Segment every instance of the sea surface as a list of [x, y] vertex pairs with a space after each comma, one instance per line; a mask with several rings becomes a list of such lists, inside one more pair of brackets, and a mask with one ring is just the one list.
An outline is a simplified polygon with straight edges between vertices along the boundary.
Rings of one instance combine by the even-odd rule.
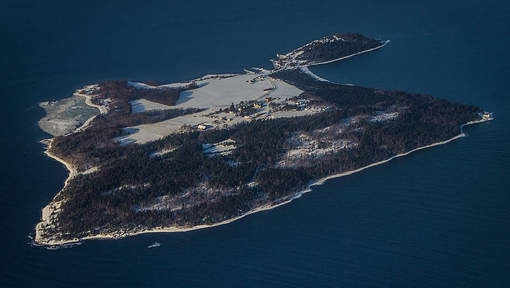
[[[0, 287], [510, 287], [510, 60], [510, 4], [505, 1], [331, 1], [266, 1], [4, 1], [0, 3], [1, 155], [0, 210]], [[30, 246], [28, 237], [40, 218], [41, 210], [61, 188], [68, 173], [62, 165], [45, 156], [39, 140], [47, 137], [36, 124], [44, 114], [36, 103], [70, 96], [74, 90], [86, 84], [111, 79], [153, 80], [171, 82], [192, 79], [208, 73], [234, 73], [251, 66], [269, 66], [268, 59], [277, 53], [287, 52], [312, 40], [336, 32], [359, 32], [372, 37], [391, 40], [390, 44], [377, 51], [325, 66], [310, 68], [314, 73], [336, 82], [423, 93], [477, 106], [495, 113], [496, 120], [467, 128], [468, 136], [448, 144], [417, 152], [350, 176], [331, 180], [288, 205], [246, 217], [234, 223], [200, 231], [169, 234], [149, 234], [118, 240], [89, 241], [69, 249], [49, 250]], [[147, 249], [156, 240], [161, 247]]]

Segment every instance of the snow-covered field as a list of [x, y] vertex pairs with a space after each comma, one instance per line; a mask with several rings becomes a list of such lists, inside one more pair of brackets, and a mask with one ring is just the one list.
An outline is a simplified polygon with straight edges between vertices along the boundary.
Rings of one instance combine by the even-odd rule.
[[[262, 81], [258, 81], [252, 84], [247, 81], [256, 77], [252, 74], [242, 74], [240, 75], [223, 79], [212, 79], [197, 82], [199, 88], [182, 92], [176, 106], [179, 108], [217, 108], [226, 107], [233, 103], [238, 103], [241, 101], [247, 101], [262, 98], [265, 94], [263, 89], [273, 88], [273, 81], [269, 79]], [[301, 90], [282, 82], [280, 90], [287, 96], [290, 97], [300, 94]]]
[[[183, 91], [175, 106], [170, 108], [202, 108], [206, 110], [197, 113], [185, 115], [156, 123], [146, 124], [125, 128], [130, 134], [115, 139], [123, 144], [134, 143], [144, 143], [156, 140], [181, 130], [183, 126], [194, 127], [201, 124], [205, 124], [210, 128], [219, 126], [210, 114], [220, 109], [229, 107], [232, 103], [237, 104], [242, 101], [261, 100], [269, 96], [277, 101], [300, 95], [302, 91], [294, 86], [280, 80], [269, 77], [264, 74], [242, 74], [236, 75], [229, 74], [225, 75], [208, 75], [194, 81], [199, 88]], [[162, 109], [162, 105], [143, 99], [132, 101], [133, 112], [138, 112], [153, 109]], [[307, 111], [303, 110], [294, 114], [290, 112], [275, 114], [275, 117], [290, 117], [311, 114], [317, 112], [311, 110]], [[232, 117], [231, 121], [222, 123], [223, 126], [229, 126], [251, 120], [243, 117]], [[143, 85], [147, 90], [155, 86], [132, 82], [132, 85]], [[260, 76], [259, 81], [248, 81]]]

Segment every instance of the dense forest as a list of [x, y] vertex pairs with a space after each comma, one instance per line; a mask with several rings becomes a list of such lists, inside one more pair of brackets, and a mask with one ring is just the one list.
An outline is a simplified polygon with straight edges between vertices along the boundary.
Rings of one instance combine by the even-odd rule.
[[[297, 56], [297, 59], [302, 59], [315, 62], [319, 62], [326, 61], [357, 53], [366, 50], [382, 45], [381, 41], [366, 37], [360, 34], [337, 34], [335, 35], [324, 38], [327, 41], [321, 41], [313, 42], [303, 47], [303, 53]], [[342, 40], [332, 41], [335, 37]]]
[[343, 34], [337, 34], [325, 37], [307, 44], [285, 55], [279, 55], [277, 59], [273, 61], [275, 68], [296, 66], [305, 64], [310, 65], [325, 62], [351, 55], [364, 51], [375, 48], [384, 44], [384, 41], [374, 39], [366, 37], [360, 34], [347, 33]]
[[[145, 228], [167, 226], [186, 226], [214, 223], [237, 216], [264, 204], [285, 201], [304, 188], [312, 180], [336, 173], [352, 170], [415, 148], [451, 138], [459, 133], [459, 125], [479, 118], [480, 108], [450, 102], [425, 95], [341, 85], [318, 81], [296, 69], [276, 73], [271, 76], [293, 84], [305, 91], [298, 97], [326, 103], [332, 108], [315, 115], [244, 122], [228, 129], [213, 129], [205, 131], [192, 131], [170, 135], [162, 139], [148, 143], [122, 146], [110, 139], [123, 133], [121, 128], [134, 124], [154, 122], [190, 112], [178, 110], [135, 114], [113, 113], [95, 119], [90, 129], [55, 139], [51, 148], [52, 152], [84, 169], [99, 165], [99, 170], [89, 174], [81, 174], [74, 178], [59, 195], [60, 199], [66, 199], [58, 216], [58, 226], [48, 233], [58, 232], [62, 238], [80, 237], [102, 232], [129, 231]], [[321, 156], [304, 155], [298, 166], [286, 167], [278, 164], [289, 150], [289, 139], [297, 135], [304, 135], [318, 142], [331, 127], [341, 127], [328, 134], [331, 139], [346, 139], [356, 145], [346, 149], [338, 149]], [[103, 98], [135, 99], [138, 92], [117, 81], [104, 86]], [[222, 142], [228, 139], [235, 143], [235, 148], [230, 154], [210, 156], [203, 152], [203, 144]], [[374, 117], [384, 112], [398, 113], [398, 118], [388, 121], [374, 121]], [[168, 198], [167, 209], [152, 209], [151, 205]], [[165, 150], [168, 152], [155, 157], [153, 152]], [[118, 89], [123, 89], [130, 95], [116, 94]]]
[[[183, 88], [170, 88], [142, 89], [129, 85], [127, 81], [108, 81], [100, 84], [98, 90], [93, 92], [95, 96], [92, 101], [99, 105], [103, 101], [110, 101], [111, 110], [106, 114], [101, 114], [94, 118], [88, 128], [78, 133], [73, 133], [69, 135], [55, 137], [52, 142], [51, 151], [67, 162], [73, 164], [80, 171], [99, 165], [104, 161], [117, 156], [119, 144], [113, 139], [131, 132], [123, 128], [144, 124], [159, 122], [187, 114], [195, 113], [202, 110], [196, 108], [180, 109], [173, 108], [164, 110], [156, 110], [133, 113], [129, 102], [142, 98], [168, 105], [174, 105]], [[195, 86], [190, 86], [186, 88], [191, 90]]]
[[125, 80], [119, 80], [115, 81], [109, 81], [105, 82], [100, 85], [100, 95], [96, 99], [99, 101], [109, 98], [117, 101], [126, 102], [142, 98], [155, 102], [171, 106], [175, 105], [176, 101], [177, 101], [182, 90], [181, 88], [177, 88], [159, 87], [151, 89], [139, 88], [131, 85]]

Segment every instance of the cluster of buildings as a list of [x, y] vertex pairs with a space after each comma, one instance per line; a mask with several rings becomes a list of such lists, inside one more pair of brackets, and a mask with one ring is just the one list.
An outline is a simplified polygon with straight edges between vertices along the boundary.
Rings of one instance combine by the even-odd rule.
[[297, 98], [295, 99], [291, 99], [289, 102], [289, 104], [294, 105], [296, 106], [296, 110], [300, 111], [306, 109], [308, 104], [311, 101], [307, 99]]
[[[263, 101], [255, 101], [242, 102], [236, 105], [232, 105], [229, 109], [217, 112], [208, 116], [213, 119], [212, 123], [216, 125], [227, 124], [233, 121], [238, 117], [248, 120], [259, 119], [266, 119], [271, 116], [268, 110], [269, 109], [265, 109], [272, 100], [273, 102], [273, 98], [269, 97], [265, 97]], [[196, 126], [195, 128], [199, 130], [206, 130], [215, 126], [203, 123]]]

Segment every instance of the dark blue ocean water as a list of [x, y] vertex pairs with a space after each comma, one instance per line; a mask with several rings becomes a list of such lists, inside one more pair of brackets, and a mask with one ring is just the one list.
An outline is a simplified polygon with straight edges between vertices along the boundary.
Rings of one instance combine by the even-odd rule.
[[[0, 287], [510, 287], [510, 119], [509, 81], [510, 5], [503, 1], [336, 1], [259, 1], [245, 2], [198, 1], [111, 1], [52, 2], [2, 1], [0, 5], [1, 122], [0, 139], [2, 157], [0, 191]], [[51, 251], [29, 246], [27, 237], [40, 217], [40, 211], [63, 185], [67, 172], [60, 164], [44, 156], [39, 140], [47, 136], [36, 126], [43, 113], [37, 102], [67, 97], [81, 85], [108, 79], [123, 79], [174, 81], [192, 79], [208, 73], [240, 72], [244, 67], [269, 65], [268, 59], [278, 52], [285, 52], [314, 39], [335, 32], [359, 32], [373, 37], [393, 40], [388, 46], [378, 51], [311, 70], [335, 82], [428, 93], [434, 96], [476, 105], [496, 113], [496, 120], [466, 129], [470, 136], [449, 144], [418, 152], [348, 177], [332, 180], [286, 206], [247, 217], [234, 223], [210, 229], [185, 233], [143, 235], [115, 241], [88, 241], [74, 248]], [[155, 241], [161, 242], [161, 247], [152, 250], [145, 247]]]

